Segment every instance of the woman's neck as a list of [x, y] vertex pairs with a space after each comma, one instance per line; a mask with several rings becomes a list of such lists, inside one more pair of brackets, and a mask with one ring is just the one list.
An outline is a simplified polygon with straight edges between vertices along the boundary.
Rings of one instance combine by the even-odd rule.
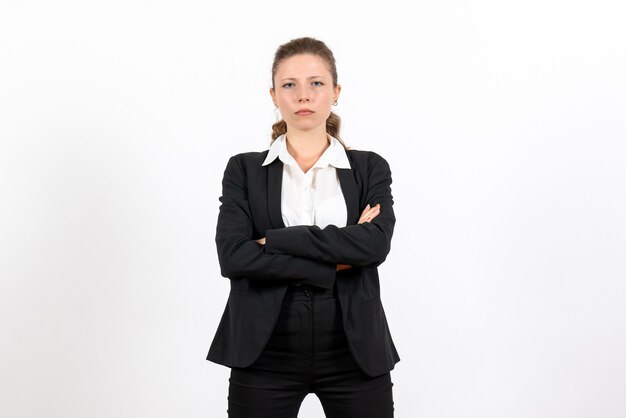
[[330, 145], [329, 139], [325, 131], [324, 132], [314, 131], [290, 131], [286, 133], [286, 140], [287, 150], [294, 159], [299, 162], [308, 163], [317, 161], [319, 158]]

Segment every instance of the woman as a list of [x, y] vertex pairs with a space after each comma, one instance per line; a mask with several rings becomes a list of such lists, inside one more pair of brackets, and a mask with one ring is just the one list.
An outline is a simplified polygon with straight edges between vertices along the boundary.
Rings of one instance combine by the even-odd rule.
[[390, 370], [400, 360], [390, 334], [381, 301], [377, 268], [389, 253], [395, 220], [390, 184], [392, 180], [388, 163], [375, 152], [348, 149], [339, 138], [340, 118], [331, 111], [340, 93], [333, 54], [323, 42], [309, 37], [291, 40], [277, 49], [272, 69], [271, 99], [284, 118], [273, 126], [272, 143], [267, 151], [241, 153], [230, 158], [225, 169], [216, 233], [217, 250], [222, 276], [230, 279], [231, 289], [226, 308], [206, 359], [231, 368], [227, 413], [232, 417], [296, 417], [302, 401], [308, 393], [316, 393], [327, 417], [391, 418], [394, 411]]

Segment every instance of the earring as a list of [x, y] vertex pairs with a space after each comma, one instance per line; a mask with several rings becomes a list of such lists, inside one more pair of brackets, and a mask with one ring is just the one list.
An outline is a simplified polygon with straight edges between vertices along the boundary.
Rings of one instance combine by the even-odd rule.
[[335, 106], [337, 106], [338, 102], [336, 99], [332, 104]]
[[282, 118], [280, 111], [278, 107], [276, 107], [275, 106], [274, 111], [276, 122], [279, 122]]

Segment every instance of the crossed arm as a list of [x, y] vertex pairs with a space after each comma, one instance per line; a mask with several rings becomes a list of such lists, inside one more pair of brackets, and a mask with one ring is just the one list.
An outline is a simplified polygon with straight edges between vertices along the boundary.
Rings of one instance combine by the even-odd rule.
[[347, 266], [370, 267], [377, 267], [385, 260], [389, 251], [395, 223], [395, 217], [393, 209], [393, 199], [390, 186], [392, 181], [389, 165], [384, 159], [376, 154], [372, 153], [372, 164], [368, 174], [368, 187], [365, 201], [375, 205], [371, 207], [366, 207], [359, 220], [358, 224], [341, 227], [330, 225], [322, 229], [315, 225], [300, 225], [277, 229], [267, 230], [264, 245], [264, 253], [269, 254], [288, 254], [331, 263], [338, 265], [338, 270]]
[[[362, 213], [359, 219], [358, 224], [363, 224], [361, 223], [369, 222], [375, 218], [380, 212], [380, 203], [372, 207], [368, 204]], [[336, 269], [338, 271], [347, 269], [353, 266], [346, 264], [337, 264]], [[256, 240], [256, 242], [264, 246], [266, 242], [266, 237]]]
[[325, 288], [332, 288], [335, 280], [336, 268], [334, 264], [287, 254], [266, 254], [261, 246], [252, 238], [254, 229], [248, 198], [246, 175], [237, 157], [233, 156], [229, 160], [226, 167], [222, 183], [222, 195], [219, 199], [221, 203], [219, 211], [215, 238], [219, 263], [222, 276], [234, 280], [245, 278], [256, 281], [271, 280], [284, 280], [296, 283], [306, 283]]
[[255, 280], [284, 280], [300, 283], [306, 283], [325, 288], [332, 288], [336, 272], [349, 266], [376, 267], [384, 261], [389, 251], [395, 219], [392, 207], [393, 201], [390, 188], [391, 175], [387, 161], [372, 153], [377, 159], [369, 173], [366, 201], [380, 204], [364, 210], [358, 224], [341, 227], [330, 225], [323, 229], [316, 226], [303, 225], [267, 230], [265, 245], [259, 245], [261, 240], [252, 239], [254, 228], [248, 200], [247, 183], [244, 170], [236, 156], [229, 158], [222, 183], [223, 188], [216, 230], [216, 245], [222, 276], [234, 280], [244, 278]]

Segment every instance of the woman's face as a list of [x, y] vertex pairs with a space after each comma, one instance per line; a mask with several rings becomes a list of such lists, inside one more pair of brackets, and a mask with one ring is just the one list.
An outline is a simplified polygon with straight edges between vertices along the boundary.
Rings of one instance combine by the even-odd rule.
[[[325, 128], [326, 121], [330, 114], [333, 101], [338, 99], [341, 86], [333, 87], [333, 80], [324, 60], [318, 56], [310, 54], [300, 54], [291, 57], [281, 62], [277, 69], [274, 81], [275, 89], [270, 88], [270, 93], [275, 106], [279, 108], [283, 118], [289, 127], [299, 130], [310, 130], [321, 125]], [[309, 109], [313, 113], [296, 113], [303, 109]]]

